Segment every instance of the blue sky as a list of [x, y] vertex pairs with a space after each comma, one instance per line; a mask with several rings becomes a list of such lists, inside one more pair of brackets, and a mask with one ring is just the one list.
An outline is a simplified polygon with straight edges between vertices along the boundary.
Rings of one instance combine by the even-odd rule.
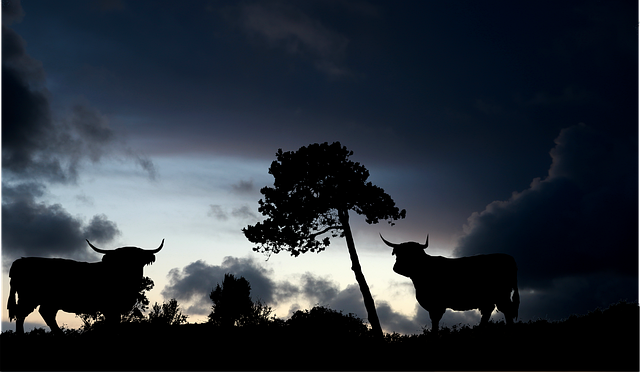
[[[313, 143], [341, 141], [371, 173], [370, 181], [383, 188], [408, 215], [394, 226], [368, 225], [352, 215], [356, 246], [385, 330], [412, 333], [429, 324], [427, 313], [417, 305], [410, 281], [392, 272], [394, 258], [377, 233], [394, 242], [421, 241], [430, 233], [430, 253], [449, 257], [496, 252], [511, 253], [518, 261], [522, 319], [560, 319], [623, 299], [638, 300], [638, 54], [637, 3], [582, 1], [520, 3], [459, 1], [393, 3], [373, 1], [186, 1], [14, 1], [3, 11], [2, 138], [2, 259], [3, 299], [8, 294], [8, 267], [19, 256], [44, 256], [99, 261], [86, 245], [85, 237], [105, 248], [129, 245], [153, 248], [166, 238], [165, 248], [145, 271], [156, 283], [149, 295], [152, 303], [177, 298], [193, 322], [204, 320], [212, 304], [207, 296], [227, 271], [248, 278], [255, 294], [285, 318], [294, 310], [320, 304], [366, 317], [343, 240], [334, 239], [329, 250], [295, 258], [284, 253], [267, 257], [254, 252], [240, 229], [261, 219], [257, 209], [261, 188], [274, 182], [267, 171], [279, 147], [288, 152]], [[446, 314], [443, 323], [479, 322], [479, 315], [470, 312]], [[60, 313], [58, 322], [77, 327], [79, 319]], [[2, 310], [3, 329], [15, 328]], [[42, 322], [35, 312], [26, 321]]]

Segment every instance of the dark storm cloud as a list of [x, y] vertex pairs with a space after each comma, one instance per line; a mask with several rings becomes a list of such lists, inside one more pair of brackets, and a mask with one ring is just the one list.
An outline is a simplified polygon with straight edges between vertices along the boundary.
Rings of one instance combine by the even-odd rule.
[[20, 22], [24, 16], [24, 11], [21, 5], [21, 0], [16, 0], [14, 1], [8, 1], [2, 2], [2, 23], [8, 26], [15, 22]]
[[2, 166], [10, 175], [30, 179], [37, 179], [48, 182], [72, 183], [77, 181], [79, 170], [83, 161], [87, 159], [94, 163], [98, 162], [107, 155], [122, 156], [134, 160], [153, 180], [157, 174], [151, 160], [128, 148], [120, 141], [116, 141], [116, 134], [111, 128], [107, 117], [86, 103], [75, 104], [65, 115], [54, 115], [50, 103], [51, 98], [46, 86], [46, 75], [41, 62], [34, 59], [27, 53], [25, 40], [8, 26], [22, 12], [20, 2], [16, 2], [14, 6], [18, 8], [3, 14], [2, 39]]
[[27, 183], [10, 186], [3, 183], [2, 190], [3, 197], [2, 208], [2, 234], [3, 264], [7, 264], [11, 261], [21, 256], [59, 257], [95, 261], [100, 256], [92, 252], [87, 246], [85, 239], [100, 243], [109, 242], [120, 233], [116, 224], [103, 215], [95, 215], [87, 224], [81, 219], [71, 215], [59, 204], [51, 205], [35, 200], [45, 194], [45, 188], [41, 184], [33, 183]]
[[463, 236], [459, 240], [455, 255], [460, 256], [494, 252], [509, 253], [515, 257], [519, 267], [519, 286], [524, 293], [521, 308], [521, 316], [536, 316], [565, 317], [574, 312], [583, 313], [598, 306], [606, 306], [621, 299], [637, 300], [638, 244], [637, 151], [631, 143], [608, 135], [581, 124], [562, 130], [556, 141], [556, 146], [551, 151], [552, 163], [547, 178], [535, 178], [529, 189], [513, 194], [509, 200], [492, 202], [485, 210], [470, 217]]

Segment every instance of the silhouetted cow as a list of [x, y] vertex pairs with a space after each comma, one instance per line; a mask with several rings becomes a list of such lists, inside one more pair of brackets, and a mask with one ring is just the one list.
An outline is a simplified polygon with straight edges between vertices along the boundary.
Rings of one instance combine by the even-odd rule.
[[[97, 252], [103, 254], [102, 262], [87, 263], [67, 259], [31, 257], [17, 259], [12, 265], [9, 273], [11, 289], [7, 306], [10, 320], [16, 319], [16, 332], [20, 334], [24, 333], [24, 319], [40, 304], [39, 312], [53, 333], [62, 333], [55, 320], [58, 310], [79, 314], [93, 314], [100, 311], [109, 323], [119, 323], [121, 314], [131, 310], [135, 304], [143, 276], [143, 267], [155, 262], [155, 254], [161, 250], [165, 239], [156, 250], [146, 250], [135, 247], [123, 247], [112, 250], [103, 250], [95, 247], [87, 240], [90, 247]], [[18, 296], [17, 303], [15, 298], [16, 292]]]
[[479, 309], [482, 315], [480, 324], [486, 324], [497, 304], [499, 311], [503, 312], [507, 324], [512, 324], [514, 319], [517, 319], [520, 299], [517, 284], [517, 267], [513, 257], [506, 254], [490, 254], [450, 259], [439, 256], [429, 256], [424, 250], [428, 245], [428, 236], [425, 244], [410, 242], [395, 244], [387, 241], [380, 235], [385, 244], [393, 248], [392, 254], [396, 255], [396, 262], [393, 269], [396, 273], [411, 278], [415, 288], [417, 302], [429, 312], [434, 333], [438, 332], [439, 322], [447, 308], [460, 311]]

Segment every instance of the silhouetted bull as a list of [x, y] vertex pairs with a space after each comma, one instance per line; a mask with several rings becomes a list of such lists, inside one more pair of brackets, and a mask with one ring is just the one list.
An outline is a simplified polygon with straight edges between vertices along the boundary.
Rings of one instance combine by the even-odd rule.
[[[98, 249], [87, 240], [90, 247], [97, 252], [103, 254], [102, 262], [87, 263], [67, 259], [30, 257], [17, 259], [10, 268], [10, 293], [7, 307], [10, 320], [16, 319], [16, 332], [20, 334], [24, 333], [24, 319], [39, 305], [40, 314], [53, 333], [62, 333], [55, 320], [58, 310], [79, 314], [94, 314], [98, 311], [105, 315], [105, 320], [110, 323], [119, 323], [121, 314], [130, 311], [135, 304], [143, 276], [143, 267], [155, 262], [155, 254], [161, 250], [165, 239], [156, 250], [146, 250], [135, 247], [123, 247], [112, 250]], [[15, 298], [16, 292], [18, 296], [17, 303]]]
[[428, 246], [428, 236], [425, 244], [410, 242], [395, 244], [387, 241], [380, 235], [385, 244], [393, 248], [392, 254], [396, 255], [396, 262], [393, 269], [396, 273], [411, 278], [415, 288], [417, 301], [430, 315], [433, 333], [438, 333], [439, 322], [447, 308], [460, 311], [479, 309], [482, 315], [480, 324], [486, 324], [496, 306], [504, 314], [507, 324], [512, 324], [514, 319], [517, 319], [520, 299], [517, 284], [517, 267], [513, 257], [506, 254], [490, 254], [450, 259], [439, 256], [430, 256], [424, 251]]

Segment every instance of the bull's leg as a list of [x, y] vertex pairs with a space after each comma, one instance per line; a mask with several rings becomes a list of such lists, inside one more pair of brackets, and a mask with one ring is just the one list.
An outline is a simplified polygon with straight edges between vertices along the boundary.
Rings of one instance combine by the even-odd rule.
[[515, 314], [514, 311], [514, 304], [512, 303], [510, 298], [509, 298], [505, 301], [499, 302], [497, 305], [498, 310], [504, 314], [506, 323], [510, 325], [514, 323]]
[[496, 306], [492, 304], [492, 305], [480, 308], [481, 316], [481, 320], [480, 325], [482, 325], [487, 324], [495, 307]]
[[12, 285], [10, 292], [9, 301], [8, 299], [7, 307], [10, 321], [15, 318], [16, 322], [16, 334], [24, 334], [24, 322], [26, 318], [35, 308], [35, 306], [30, 306], [29, 302], [23, 298], [19, 298], [16, 302], [16, 289]]
[[47, 325], [50, 327], [52, 333], [57, 334], [64, 334], [58, 326], [55, 318], [58, 311], [58, 309], [52, 308], [45, 305], [40, 305], [39, 312]]
[[105, 329], [107, 333], [116, 334], [120, 331], [121, 314], [116, 311], [104, 310], [105, 322]]
[[19, 334], [24, 334], [24, 325], [25, 317], [21, 316], [17, 316], [16, 319], [16, 333]]
[[19, 334], [24, 334], [24, 324], [26, 317], [34, 310], [28, 306], [21, 306], [20, 302], [18, 302], [18, 304], [14, 311], [15, 311], [16, 327], [16, 333]]
[[429, 310], [429, 312], [430, 318], [432, 322], [432, 332], [436, 335], [438, 334], [439, 328], [439, 322], [444, 314], [446, 310], [446, 309], [442, 308], [444, 309], [438, 309], [434, 310], [434, 309]]

